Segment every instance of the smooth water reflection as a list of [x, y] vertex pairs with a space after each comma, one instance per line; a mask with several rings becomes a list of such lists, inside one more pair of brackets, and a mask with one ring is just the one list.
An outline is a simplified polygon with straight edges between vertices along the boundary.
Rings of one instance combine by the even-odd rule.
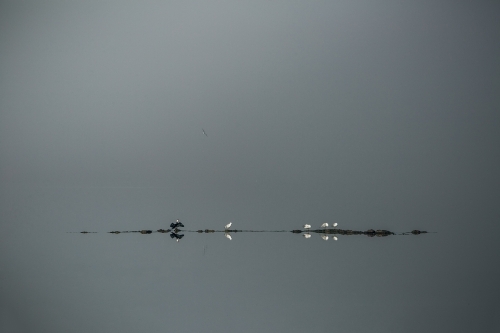
[[[289, 231], [283, 230], [246, 230], [230, 229], [232, 225], [232, 222], [226, 225], [224, 230], [205, 229], [193, 230], [188, 230], [178, 229], [185, 226], [178, 218], [174, 224], [174, 222], [170, 224], [170, 229], [159, 229], [155, 231], [146, 229], [129, 231], [110, 231], [111, 234], [132, 233], [137, 233], [145, 235], [156, 233], [169, 234], [170, 238], [178, 242], [184, 237], [186, 232], [207, 233], [223, 233], [227, 239], [232, 240], [233, 236], [230, 234], [239, 233], [277, 233], [290, 232], [296, 234], [301, 234], [304, 238], [309, 239], [315, 233], [320, 234], [321, 240], [328, 241], [330, 238], [336, 241], [338, 240], [337, 235], [343, 235], [347, 236], [358, 235], [364, 235], [370, 237], [385, 237], [393, 235], [408, 235], [410, 234], [417, 235], [429, 233], [426, 231], [414, 230], [397, 234], [388, 230], [376, 229], [378, 230], [371, 229], [364, 231], [358, 231], [347, 229], [342, 229], [336, 228], [339, 223], [335, 223], [329, 228], [327, 223], [322, 223], [321, 228], [323, 229], [311, 230], [311, 226], [307, 224], [304, 226], [304, 230], [299, 230], [297, 229]], [[93, 234], [98, 232], [81, 231], [80, 234]]]
[[[474, 326], [483, 331], [493, 326], [494, 305], [487, 312], [475, 310], [477, 304], [495, 304], [494, 293], [485, 293], [485, 288], [499, 272], [493, 265], [488, 274], [477, 275], [472, 270], [485, 272], [484, 267], [469, 254], [463, 244], [470, 244], [470, 237], [452, 231], [414, 235], [391, 234], [384, 237], [371, 237], [365, 234], [344, 234], [348, 229], [315, 229], [293, 233], [301, 221], [269, 223], [266, 230], [257, 222], [235, 219], [230, 230], [221, 229], [226, 223], [189, 218], [182, 220], [185, 227], [175, 232], [161, 228], [170, 224], [160, 215], [155, 226], [151, 215], [145, 215], [146, 222], [139, 223], [133, 211], [155, 197], [147, 194], [142, 200], [130, 193], [122, 198], [129, 204], [107, 202], [111, 207], [96, 202], [94, 192], [76, 195], [56, 191], [24, 201], [22, 210], [4, 210], [4, 216], [13, 223], [3, 225], [2, 254], [1, 258], [3, 326], [14, 332], [55, 331], [92, 332], [163, 332], [167, 331], [186, 332], [302, 332], [306, 331], [325, 332], [438, 332], [451, 330], [461, 332]], [[129, 218], [90, 223], [89, 215], [102, 220], [123, 213], [130, 214]], [[117, 226], [129, 233], [110, 234]], [[373, 220], [367, 228], [387, 225]], [[472, 288], [464, 288], [471, 279], [479, 282]], [[221, 228], [207, 233], [204, 228], [216, 225]], [[70, 233], [84, 228], [95, 233]], [[487, 238], [474, 246], [479, 248], [488, 244]], [[340, 224], [345, 228], [356, 224], [345, 221]], [[393, 225], [395, 231], [412, 227]], [[260, 228], [251, 228], [253, 222]]]

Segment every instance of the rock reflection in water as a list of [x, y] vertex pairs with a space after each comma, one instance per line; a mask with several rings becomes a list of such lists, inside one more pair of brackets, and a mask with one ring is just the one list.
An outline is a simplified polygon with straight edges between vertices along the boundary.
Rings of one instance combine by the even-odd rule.
[[[170, 237], [178, 242], [186, 235], [181, 233], [182, 232], [212, 233], [223, 232], [225, 237], [230, 240], [232, 240], [230, 233], [245, 232], [258, 232], [260, 233], [265, 232], [269, 233], [274, 232], [288, 232], [302, 234], [304, 238], [308, 239], [312, 237], [311, 233], [317, 233], [321, 234], [321, 238], [326, 241], [330, 239], [337, 241], [338, 239], [336, 235], [342, 235], [346, 236], [351, 235], [365, 235], [369, 237], [384, 237], [394, 235], [418, 235], [428, 233], [428, 231], [414, 230], [397, 234], [388, 230], [380, 229], [371, 229], [364, 231], [359, 231], [347, 229], [340, 229], [336, 228], [338, 224], [334, 222], [329, 228], [328, 223], [324, 223], [321, 225], [321, 229], [313, 230], [310, 229], [310, 225], [304, 225], [305, 231], [297, 229], [289, 231], [283, 230], [230, 230], [231, 223], [225, 226], [224, 230], [215, 230], [211, 229], [199, 230], [182, 230], [178, 228], [185, 226], [177, 219], [175, 223], [170, 223], [171, 229], [159, 229], [156, 231], [144, 229], [145, 230], [131, 231], [113, 231], [107, 232], [112, 234], [131, 233], [149, 234], [156, 233], [169, 233]], [[98, 233], [96, 232], [82, 231], [81, 234]]]

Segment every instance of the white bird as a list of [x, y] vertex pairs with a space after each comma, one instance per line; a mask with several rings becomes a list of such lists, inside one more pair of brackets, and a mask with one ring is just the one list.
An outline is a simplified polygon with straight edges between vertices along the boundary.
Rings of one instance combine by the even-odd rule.
[[232, 222], [228, 223], [230, 224], [225, 225], [225, 228], [226, 230], [230, 228], [232, 224]]
[[303, 234], [303, 236], [307, 239], [311, 237], [311, 234], [307, 233]]
[[327, 228], [328, 227], [328, 223], [324, 223], [320, 226], [323, 228]]
[[330, 238], [329, 237], [328, 235], [321, 235], [321, 238], [326, 241]]
[[333, 223], [332, 226], [333, 227], [335, 228], [338, 224], [339, 223]]
[[336, 241], [339, 239], [335, 236], [333, 236], [333, 239]]
[[231, 234], [230, 236], [228, 233], [225, 233], [224, 236], [230, 240], [232, 240]]
[[306, 224], [302, 227], [305, 229], [310, 229], [311, 227], [311, 225], [307, 224]]

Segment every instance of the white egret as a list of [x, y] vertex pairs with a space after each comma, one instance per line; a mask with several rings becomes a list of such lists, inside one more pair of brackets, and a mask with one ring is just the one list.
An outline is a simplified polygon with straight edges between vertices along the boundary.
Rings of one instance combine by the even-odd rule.
[[311, 237], [311, 234], [307, 233], [304, 233], [303, 236], [307, 239]]
[[328, 227], [328, 223], [324, 223], [320, 226], [323, 228], [327, 228]]
[[332, 227], [336, 228], [334, 227], [337, 227], [338, 223], [334, 223], [333, 222]]
[[232, 222], [228, 223], [230, 224], [225, 225], [225, 228], [226, 230], [230, 228], [232, 224]]
[[311, 227], [311, 225], [307, 224], [306, 224], [302, 227], [305, 229], [310, 229]]
[[228, 233], [225, 233], [224, 236], [230, 240], [232, 240], [231, 234], [230, 236]]
[[321, 235], [321, 238], [326, 241], [330, 238], [329, 237], [328, 235]]
[[335, 236], [333, 236], [333, 240], [337, 241], [339, 239]]

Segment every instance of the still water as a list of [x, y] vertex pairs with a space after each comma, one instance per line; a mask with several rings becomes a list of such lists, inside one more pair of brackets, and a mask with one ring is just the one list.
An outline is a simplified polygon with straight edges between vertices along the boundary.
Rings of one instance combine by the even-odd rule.
[[[203, 220], [203, 211], [194, 206], [183, 215], [175, 209], [184, 209], [183, 197], [169, 201], [163, 188], [10, 188], [10, 196], [3, 191], [2, 223], [1, 280], [1, 332], [252, 332], [463, 332], [472, 331], [493, 332], [498, 326], [498, 291], [493, 282], [499, 275], [498, 266], [478, 260], [470, 250], [473, 242], [476, 254], [489, 249], [491, 239], [484, 235], [481, 242], [474, 242], [474, 233], [441, 229], [438, 223], [425, 235], [401, 235], [403, 223], [386, 228], [397, 233], [386, 237], [368, 237], [364, 235], [336, 235], [338, 239], [325, 241], [320, 234], [312, 232], [310, 239], [288, 231], [301, 228], [305, 221], [318, 230], [322, 222], [305, 218], [254, 220], [243, 210], [239, 220], [234, 214], [232, 230], [288, 230], [284, 232], [231, 232], [231, 241], [223, 235], [224, 225], [229, 222], [223, 211], [219, 220], [211, 213]], [[184, 236], [178, 243], [166, 233], [108, 233], [113, 230], [166, 229], [179, 217], [185, 225]], [[332, 221], [344, 229], [365, 230], [366, 225], [355, 221]], [[375, 230], [388, 225], [375, 220], [366, 222]], [[196, 233], [200, 229], [214, 229], [221, 232]], [[83, 230], [96, 233], [81, 234]]]

